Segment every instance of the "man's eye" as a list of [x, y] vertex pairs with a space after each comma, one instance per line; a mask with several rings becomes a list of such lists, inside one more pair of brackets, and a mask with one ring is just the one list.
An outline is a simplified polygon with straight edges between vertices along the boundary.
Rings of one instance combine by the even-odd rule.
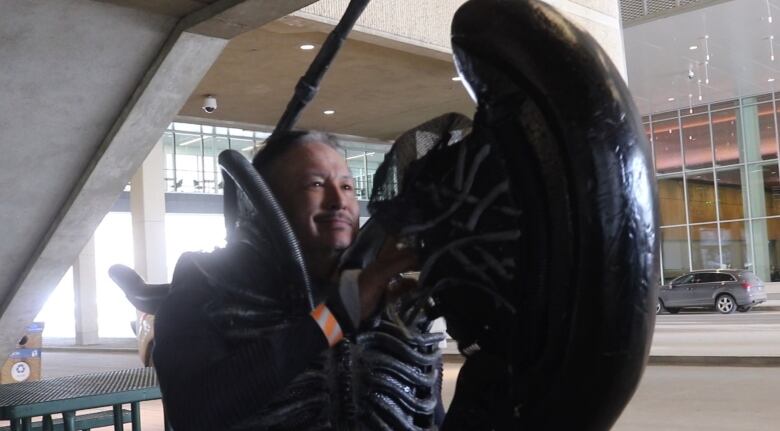
[[312, 187], [321, 187], [325, 184], [323, 182], [319, 181], [314, 181], [310, 183], [311, 188]]
[[351, 191], [352, 189], [353, 191], [353, 186], [350, 184], [346, 184], [341, 187], [345, 190]]

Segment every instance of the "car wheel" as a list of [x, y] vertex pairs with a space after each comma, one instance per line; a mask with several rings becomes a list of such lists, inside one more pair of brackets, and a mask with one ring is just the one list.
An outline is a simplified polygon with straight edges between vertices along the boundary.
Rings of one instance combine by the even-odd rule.
[[715, 302], [715, 306], [718, 311], [723, 314], [728, 314], [732, 313], [737, 309], [737, 305], [734, 299], [731, 295], [726, 294], [722, 294], [717, 297]]
[[661, 314], [665, 309], [662, 300], [659, 298], [656, 305], [656, 314]]
[[737, 308], [737, 311], [742, 312], [747, 312], [751, 310], [752, 308], [752, 306], [741, 306]]
[[667, 311], [671, 314], [675, 314], [679, 313], [680, 309], [681, 308], [668, 308], [667, 306], [666, 311]]

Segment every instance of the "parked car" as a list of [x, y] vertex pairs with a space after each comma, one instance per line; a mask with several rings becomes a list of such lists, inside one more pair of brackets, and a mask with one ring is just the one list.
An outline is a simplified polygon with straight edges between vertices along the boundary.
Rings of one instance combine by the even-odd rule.
[[685, 308], [714, 308], [719, 312], [725, 314], [733, 313], [734, 311], [747, 312], [754, 306], [767, 300], [763, 283], [753, 272], [746, 270], [737, 270], [723, 269], [721, 270], [699, 270], [681, 275], [660, 288], [656, 312], [660, 313], [664, 311], [674, 314]]

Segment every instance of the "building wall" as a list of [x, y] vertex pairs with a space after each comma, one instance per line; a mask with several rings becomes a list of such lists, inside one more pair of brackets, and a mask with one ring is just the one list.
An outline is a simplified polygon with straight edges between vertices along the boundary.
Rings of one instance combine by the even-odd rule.
[[663, 277], [666, 281], [689, 270], [724, 267], [751, 269], [764, 281], [780, 281], [780, 179], [778, 126], [780, 101], [777, 93], [743, 98], [644, 116], [646, 132], [653, 148], [653, 157], [657, 177], [660, 212], [661, 264]]

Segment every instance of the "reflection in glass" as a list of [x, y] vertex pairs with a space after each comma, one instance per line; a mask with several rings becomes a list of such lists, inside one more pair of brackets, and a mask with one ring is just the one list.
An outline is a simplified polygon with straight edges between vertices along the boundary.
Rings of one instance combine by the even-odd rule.
[[718, 244], [718, 233], [717, 224], [712, 224], [696, 225], [690, 225], [691, 255], [691, 266], [692, 270], [701, 269], [721, 268], [720, 256]]
[[683, 149], [686, 169], [691, 169], [704, 168], [712, 166], [712, 150], [710, 140], [709, 117], [707, 113], [703, 114], [684, 117], [682, 119], [682, 127]]
[[714, 112], [711, 114], [713, 141], [716, 164], [722, 166], [740, 163], [741, 159], [740, 151], [741, 131], [739, 119], [739, 109], [729, 109], [722, 111]]
[[680, 172], [682, 169], [682, 158], [680, 146], [679, 124], [677, 119], [672, 119], [653, 123], [653, 138], [656, 168], [658, 173], [663, 173]]
[[685, 206], [683, 181], [682, 177], [664, 177], [658, 179], [658, 195], [662, 226], [685, 224]]
[[744, 182], [744, 168], [740, 167], [734, 169], [720, 170], [716, 172], [718, 191], [719, 214], [720, 220], [732, 220], [745, 218], [744, 208], [746, 207], [743, 187]]
[[669, 228], [660, 228], [661, 238], [661, 245], [663, 261], [663, 269], [662, 276], [665, 283], [678, 276], [688, 271], [690, 267], [689, 262], [687, 233], [685, 227], [673, 227]]
[[776, 163], [769, 163], [771, 164], [752, 165], [748, 167], [749, 187], [749, 195], [752, 218], [768, 216], [780, 215], [780, 182], [778, 179], [778, 167]]
[[748, 161], [771, 160], [777, 158], [777, 145], [775, 135], [774, 110], [772, 102], [755, 105], [744, 106], [742, 112], [743, 134], [745, 149]]
[[702, 172], [687, 174], [687, 186], [688, 208], [689, 222], [694, 223], [716, 221], [715, 197], [714, 188], [714, 176], [711, 170]]
[[743, 221], [737, 222], [720, 223], [721, 246], [722, 256], [721, 258], [723, 267], [734, 269], [751, 269], [752, 264], [749, 254], [750, 247], [747, 234], [748, 232], [747, 222]]

